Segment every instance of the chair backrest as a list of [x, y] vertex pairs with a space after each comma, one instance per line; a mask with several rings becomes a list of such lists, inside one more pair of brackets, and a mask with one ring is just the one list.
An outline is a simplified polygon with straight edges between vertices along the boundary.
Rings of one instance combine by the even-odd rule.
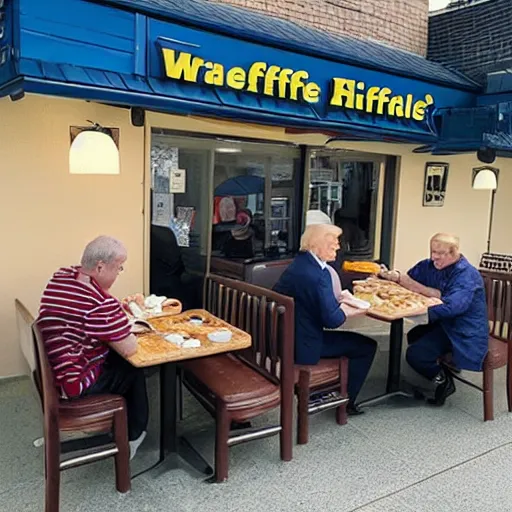
[[278, 281], [283, 273], [288, 267], [293, 260], [291, 259], [286, 259], [248, 265], [246, 269], [246, 281], [254, 285], [269, 289], [272, 289], [273, 287]]
[[16, 317], [20, 347], [29, 369], [29, 374], [40, 399], [42, 404], [41, 374], [40, 370], [34, 336], [33, 337], [32, 326], [35, 320], [33, 316], [19, 299], [15, 299]]
[[36, 351], [37, 360], [40, 368], [41, 384], [41, 389], [45, 426], [45, 433], [58, 431], [59, 398], [55, 384], [52, 369], [50, 365], [42, 335], [37, 321], [32, 324], [33, 335]]
[[276, 383], [280, 381], [292, 390], [293, 386], [294, 338], [294, 303], [293, 299], [264, 288], [216, 275], [210, 273], [205, 280], [205, 286], [204, 307], [211, 313], [252, 335], [252, 346], [248, 349], [235, 354], [250, 366]]
[[490, 334], [494, 337], [506, 341], [512, 341], [512, 274], [491, 272], [493, 271], [480, 271], [484, 281], [489, 320]]

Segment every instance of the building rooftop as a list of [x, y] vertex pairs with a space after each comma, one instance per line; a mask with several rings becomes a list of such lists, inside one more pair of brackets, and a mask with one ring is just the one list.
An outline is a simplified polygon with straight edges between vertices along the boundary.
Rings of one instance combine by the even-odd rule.
[[512, 67], [512, 2], [508, 0], [476, 0], [472, 2], [464, 2], [457, 6], [433, 13], [429, 19], [429, 35], [428, 58], [458, 70], [469, 76], [480, 83], [485, 84], [487, 73], [503, 70]]
[[198, 27], [231, 36], [314, 56], [363, 67], [381, 70], [394, 74], [459, 88], [475, 90], [479, 88], [474, 82], [460, 73], [415, 54], [374, 41], [367, 41], [323, 31], [288, 21], [272, 17], [247, 9], [219, 3], [214, 3], [203, 0], [88, 0], [98, 3], [107, 4], [171, 21]]

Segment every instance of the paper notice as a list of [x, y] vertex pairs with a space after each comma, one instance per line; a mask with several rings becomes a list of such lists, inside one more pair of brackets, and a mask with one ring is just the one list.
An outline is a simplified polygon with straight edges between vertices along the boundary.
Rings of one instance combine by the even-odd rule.
[[175, 170], [171, 170], [170, 175], [170, 193], [186, 193], [186, 170], [182, 169], [177, 169]]

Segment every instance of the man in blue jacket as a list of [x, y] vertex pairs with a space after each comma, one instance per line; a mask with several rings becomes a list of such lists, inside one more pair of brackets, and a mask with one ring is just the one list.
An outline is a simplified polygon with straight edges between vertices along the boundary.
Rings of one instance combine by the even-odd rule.
[[458, 237], [443, 233], [437, 233], [430, 241], [430, 259], [422, 260], [409, 270], [406, 276], [395, 270], [382, 272], [380, 277], [397, 282], [408, 289], [430, 297], [440, 298], [443, 303], [428, 308], [428, 324], [416, 327], [409, 332], [408, 337], [409, 345], [406, 356], [408, 362], [414, 370], [436, 384], [435, 397], [428, 401], [434, 405], [443, 405], [447, 397], [455, 392], [454, 377], [439, 364], [440, 358], [448, 354], [452, 354], [452, 363], [458, 368], [473, 371], [482, 371], [482, 365], [488, 349], [489, 330], [486, 301], [483, 279], [477, 269], [471, 265], [460, 252]]
[[327, 268], [327, 263], [334, 260], [338, 249], [341, 229], [336, 226], [324, 224], [318, 224], [307, 227], [301, 239], [301, 250], [273, 288], [276, 292], [295, 298], [295, 360], [297, 364], [312, 365], [317, 364], [320, 358], [334, 358], [345, 356], [349, 359], [349, 371], [348, 386], [349, 402], [347, 410], [350, 415], [361, 414], [361, 410], [355, 405], [355, 401], [369, 371], [375, 355], [377, 345], [375, 341], [357, 333], [342, 331], [325, 331], [324, 329], [337, 329], [345, 322], [346, 318], [363, 314], [363, 311], [337, 301], [334, 294], [331, 276]]

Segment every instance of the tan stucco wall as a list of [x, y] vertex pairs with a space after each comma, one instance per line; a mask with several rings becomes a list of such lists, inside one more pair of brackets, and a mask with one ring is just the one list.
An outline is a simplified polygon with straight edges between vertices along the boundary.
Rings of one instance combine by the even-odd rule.
[[[30, 96], [16, 103], [0, 99], [0, 211], [2, 243], [0, 255], [0, 324], [2, 328], [0, 368], [0, 377], [23, 373], [24, 367], [17, 339], [13, 299], [19, 298], [36, 314], [40, 295], [49, 277], [60, 265], [77, 264], [84, 244], [99, 233], [110, 234], [123, 240], [128, 247], [129, 261], [113, 291], [119, 296], [143, 289], [145, 266], [143, 207], [144, 158], [144, 130], [130, 126], [128, 110], [77, 101]], [[478, 165], [474, 155], [435, 158], [411, 153], [414, 146], [366, 143], [339, 143], [343, 148], [400, 156], [401, 166], [394, 263], [397, 268], [405, 269], [428, 255], [428, 238], [436, 231], [452, 231], [460, 235], [464, 252], [473, 263], [477, 262], [486, 245], [490, 193], [471, 190], [471, 168]], [[68, 171], [69, 125], [86, 125], [87, 118], [120, 129], [121, 174], [117, 176], [71, 176]], [[317, 145], [323, 145], [327, 137], [319, 135], [287, 135], [283, 129], [231, 123], [205, 119], [148, 113], [146, 125], [177, 130]], [[512, 161], [498, 160], [495, 165], [501, 169], [496, 208], [493, 250], [512, 253], [512, 243], [507, 235], [511, 206], [507, 199], [512, 189]], [[441, 208], [422, 208], [422, 196], [425, 162], [432, 161], [448, 161], [450, 168], [445, 206]], [[149, 137], [146, 137], [146, 153], [149, 148]]]
[[[110, 234], [126, 242], [129, 254], [125, 272], [120, 277], [113, 292], [120, 294], [136, 291], [142, 288], [143, 251], [142, 188], [144, 156], [143, 145], [143, 129], [131, 127], [129, 120], [129, 111], [85, 102], [31, 96], [15, 103], [5, 99], [0, 100], [0, 212], [1, 226], [0, 275], [0, 324], [2, 331], [1, 339], [0, 376], [20, 374], [24, 367], [17, 341], [14, 302], [15, 297], [21, 299], [33, 314], [37, 313], [39, 298], [48, 279], [59, 266], [78, 263], [84, 244], [99, 234]], [[68, 171], [69, 125], [86, 126], [88, 119], [120, 129], [121, 174], [117, 176], [84, 176], [70, 175]]]

